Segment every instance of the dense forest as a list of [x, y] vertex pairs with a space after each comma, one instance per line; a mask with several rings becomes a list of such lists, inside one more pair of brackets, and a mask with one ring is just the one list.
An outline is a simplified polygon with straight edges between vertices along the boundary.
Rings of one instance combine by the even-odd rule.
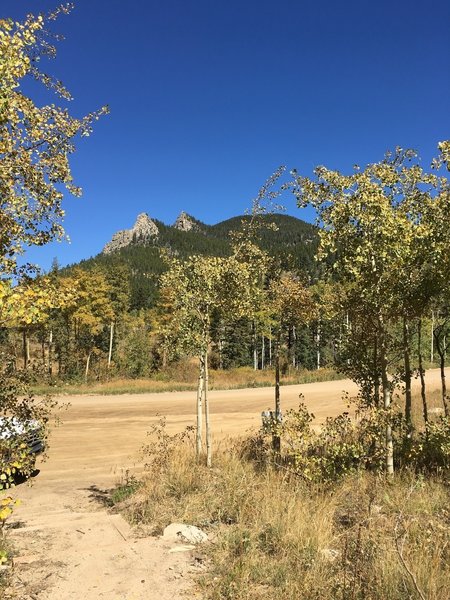
[[[51, 272], [42, 278], [42, 284], [51, 282], [56, 295], [61, 295], [61, 289], [75, 289], [74, 296], [47, 312], [43, 320], [4, 330], [2, 342], [18, 368], [30, 369], [35, 372], [65, 379], [90, 378], [97, 379], [114, 374], [131, 377], [147, 376], [166, 365], [168, 361], [180, 358], [180, 354], [169, 357], [162, 347], [162, 329], [165, 317], [163, 302], [159, 293], [161, 276], [168, 270], [172, 260], [186, 260], [189, 256], [226, 257], [232, 253], [233, 234], [249, 224], [251, 217], [236, 217], [210, 227], [195, 220], [195, 230], [181, 231], [155, 220], [159, 231], [158, 239], [138, 240], [111, 253], [102, 253], [77, 265], [61, 268], [55, 259]], [[318, 279], [319, 268], [315, 259], [318, 243], [317, 228], [294, 217], [280, 214], [260, 216], [254, 242], [271, 258], [271, 270], [295, 273], [305, 282], [311, 284]], [[249, 365], [259, 369], [272, 366], [272, 336], [269, 328], [264, 329], [256, 317], [216, 318], [212, 324], [213, 367], [226, 368]], [[293, 367], [313, 368], [325, 365], [327, 360], [327, 340], [324, 327], [321, 341], [318, 346], [316, 327], [292, 323], [287, 334], [289, 360]], [[323, 348], [322, 359], [316, 359], [319, 347]], [[39, 284], [28, 281], [30, 288]]]
[[[231, 254], [231, 232], [239, 230], [242, 221], [251, 220], [249, 216], [235, 217], [211, 226], [202, 223], [189, 215], [189, 220], [196, 226], [188, 231], [180, 230], [173, 226], [169, 226], [155, 219], [159, 232], [158, 237], [137, 241], [117, 250], [113, 254], [102, 253], [90, 259], [81, 261], [79, 266], [88, 270], [98, 266], [107, 269], [124, 266], [128, 271], [130, 284], [130, 309], [135, 310], [152, 308], [156, 305], [159, 276], [168, 268], [161, 251], [180, 258], [185, 258], [192, 255], [225, 256]], [[292, 216], [279, 214], [261, 216], [262, 224], [274, 224], [275, 228], [262, 226], [258, 232], [258, 244], [284, 268], [299, 271], [313, 279], [317, 273], [317, 264], [314, 260], [318, 244], [317, 227]]]

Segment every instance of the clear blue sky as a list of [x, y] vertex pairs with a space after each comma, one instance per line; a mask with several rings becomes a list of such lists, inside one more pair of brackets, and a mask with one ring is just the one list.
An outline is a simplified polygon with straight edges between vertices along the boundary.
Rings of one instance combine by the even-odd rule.
[[[57, 59], [45, 65], [47, 70], [64, 81], [74, 96], [70, 111], [80, 116], [107, 102], [112, 113], [96, 125], [93, 137], [80, 141], [72, 162], [76, 181], [85, 191], [82, 200], [66, 197], [66, 228], [73, 243], [53, 245], [28, 254], [46, 269], [55, 255], [63, 265], [98, 253], [114, 231], [131, 226], [139, 211], [171, 224], [182, 209], [209, 224], [244, 212], [262, 182], [281, 163], [309, 175], [317, 163], [348, 171], [356, 161], [361, 165], [381, 159], [386, 149], [399, 145], [418, 149], [427, 167], [435, 152], [437, 142], [450, 137], [450, 2], [406, 0], [351, 1], [253, 0], [77, 0], [75, 11], [68, 17], [61, 17], [52, 27], [67, 37], [59, 46]], [[27, 12], [42, 12], [54, 7], [58, 0], [1, 0], [0, 16], [20, 18]], [[311, 220], [312, 215], [298, 211], [290, 195], [284, 199], [290, 214]]]

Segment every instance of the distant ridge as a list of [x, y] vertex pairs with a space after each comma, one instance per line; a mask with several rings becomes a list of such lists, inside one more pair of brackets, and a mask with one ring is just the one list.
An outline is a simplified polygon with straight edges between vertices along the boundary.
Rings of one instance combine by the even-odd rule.
[[[138, 215], [132, 228], [116, 232], [98, 255], [80, 262], [79, 266], [88, 270], [98, 265], [108, 269], [123, 266], [129, 273], [131, 289], [131, 305], [133, 309], [152, 308], [157, 302], [160, 276], [168, 268], [161, 255], [161, 250], [182, 260], [191, 255], [226, 256], [231, 253], [231, 244], [230, 233], [239, 229], [243, 220], [249, 220], [250, 216], [237, 216], [208, 226], [183, 210], [172, 225], [168, 225], [144, 213]], [[277, 228], [260, 227], [257, 244], [268, 253], [282, 269], [303, 272], [307, 278], [315, 278], [317, 270], [315, 256], [318, 245], [318, 232], [317, 227], [298, 218], [283, 214], [272, 214], [261, 217], [266, 223], [274, 223]]]

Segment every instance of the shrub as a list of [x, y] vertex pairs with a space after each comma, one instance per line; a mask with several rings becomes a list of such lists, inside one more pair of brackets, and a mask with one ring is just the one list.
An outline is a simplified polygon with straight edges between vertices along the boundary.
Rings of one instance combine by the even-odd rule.
[[[312, 427], [314, 415], [308, 412], [307, 408], [302, 402], [298, 409], [287, 411], [282, 423], [273, 423], [260, 432], [256, 437], [247, 441], [243, 452], [246, 457], [256, 461], [259, 465], [276, 463], [306, 480], [320, 482], [335, 480], [347, 474], [362, 470], [380, 472], [384, 470], [385, 458], [385, 446], [384, 433], [387, 421], [391, 423], [394, 434], [394, 455], [397, 468], [411, 468], [418, 471], [439, 472], [447, 472], [450, 467], [450, 418], [442, 416], [436, 421], [429, 423], [424, 431], [416, 432], [415, 438], [408, 437], [406, 425], [403, 415], [394, 408], [387, 409], [358, 404], [355, 417], [346, 412], [333, 418], [328, 418], [318, 433]], [[270, 441], [272, 436], [280, 436], [282, 443], [282, 453], [277, 457], [272, 450]]]
[[[448, 540], [450, 533], [450, 514], [448, 510], [448, 491], [440, 481], [405, 473], [390, 483], [375, 473], [363, 471], [345, 474], [336, 481], [328, 481], [327, 485], [306, 480], [283, 468], [256, 469], [252, 457], [260, 455], [260, 446], [246, 440], [230, 448], [216, 450], [215, 468], [208, 469], [195, 461], [195, 451], [188, 437], [176, 439], [172, 436], [163, 443], [160, 460], [155, 449], [148, 471], [134, 497], [124, 503], [132, 521], [146, 522], [156, 533], [172, 521], [184, 521], [206, 529], [215, 542], [204, 547], [197, 555], [207, 554], [207, 569], [199, 576], [198, 583], [206, 600], [336, 600], [402, 600], [418, 596], [410, 572], [424, 596], [434, 600], [446, 600], [450, 560]], [[161, 433], [155, 432], [152, 439], [162, 440]], [[308, 422], [308, 415], [303, 412], [302, 420]]]
[[[39, 427], [41, 439], [45, 442], [48, 433], [47, 426], [56, 403], [49, 396], [37, 400], [29, 391], [29, 374], [25, 372], [14, 372], [7, 370], [0, 373], [0, 415], [2, 419], [0, 423], [0, 489], [8, 488], [14, 485], [17, 473], [27, 477], [34, 471], [35, 455], [30, 453], [26, 440], [27, 427]], [[18, 427], [24, 429], [24, 435], [17, 435]]]

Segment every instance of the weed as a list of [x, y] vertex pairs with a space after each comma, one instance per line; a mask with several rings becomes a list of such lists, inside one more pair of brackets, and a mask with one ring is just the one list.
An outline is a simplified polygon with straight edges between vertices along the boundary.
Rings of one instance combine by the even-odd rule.
[[[173, 391], [194, 391], [197, 387], [198, 372], [196, 366], [191, 367], [190, 372], [184, 364], [178, 369], [175, 364], [169, 371], [155, 374], [152, 378], [142, 379], [129, 379], [119, 378], [108, 381], [85, 384], [81, 382], [68, 382], [56, 380], [50, 384], [37, 383], [33, 385], [33, 392], [38, 395], [50, 394], [88, 394], [111, 395], [129, 393], [159, 393]], [[214, 390], [272, 386], [274, 382], [274, 373], [272, 369], [256, 371], [249, 367], [243, 367], [229, 370], [210, 370], [210, 388]], [[330, 368], [312, 371], [302, 370], [296, 370], [282, 378], [282, 385], [319, 382], [339, 379], [343, 376]]]
[[217, 448], [215, 468], [209, 469], [195, 461], [195, 452], [189, 437], [166, 438], [162, 460], [152, 461], [141, 485], [127, 503], [126, 508], [130, 520], [151, 524], [156, 533], [172, 521], [182, 521], [194, 524], [214, 533], [215, 542], [206, 549], [209, 556], [209, 569], [197, 581], [207, 600], [299, 600], [402, 600], [418, 597], [411, 573], [425, 597], [435, 600], [447, 600], [447, 581], [450, 576], [450, 521], [448, 489], [439, 478], [417, 476], [406, 471], [389, 484], [382, 476], [366, 471], [350, 472], [327, 484], [310, 482], [290, 475], [285, 469], [255, 468], [248, 442]]

